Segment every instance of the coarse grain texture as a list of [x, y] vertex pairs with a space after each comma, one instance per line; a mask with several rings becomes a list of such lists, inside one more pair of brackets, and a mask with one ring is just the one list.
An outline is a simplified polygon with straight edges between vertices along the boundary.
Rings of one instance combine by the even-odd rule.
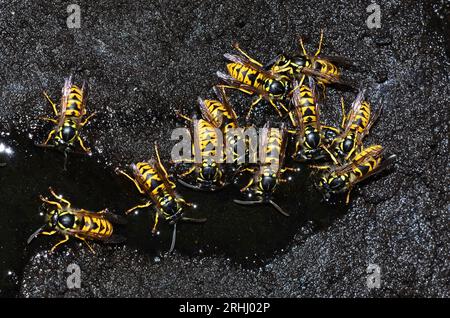
[[[120, 166], [152, 156], [151, 141], [158, 140], [165, 158], [169, 157], [171, 129], [180, 125], [173, 114], [176, 109], [191, 111], [195, 105], [197, 96], [210, 96], [210, 87], [217, 82], [215, 71], [225, 69], [223, 53], [232, 51], [231, 43], [237, 41], [251, 54], [265, 61], [281, 50], [295, 51], [298, 35], [304, 35], [310, 52], [316, 48], [321, 27], [325, 34], [324, 54], [347, 56], [355, 65], [343, 74], [359, 87], [366, 87], [371, 104], [383, 103], [384, 110], [366, 143], [380, 143], [399, 157], [393, 170], [367, 181], [355, 192], [349, 211], [324, 228], [309, 221], [300, 226], [284, 250], [278, 252], [261, 266], [249, 269], [229, 261], [222, 255], [191, 256], [180, 253], [157, 259], [131, 247], [106, 247], [96, 244], [97, 255], [91, 255], [88, 249], [67, 249], [51, 255], [43, 250], [31, 254], [19, 283], [21, 297], [202, 297], [379, 297], [403, 296], [449, 297], [450, 252], [448, 189], [448, 109], [449, 105], [448, 10], [443, 2], [381, 1], [381, 29], [369, 29], [366, 25], [368, 1], [202, 1], [99, 1], [78, 1], [82, 15], [81, 29], [67, 29], [66, 22], [68, 1], [1, 1], [0, 6], [0, 57], [2, 106], [0, 112], [1, 131], [37, 135], [42, 134], [35, 118], [50, 110], [40, 94], [46, 89], [57, 98], [64, 77], [74, 71], [88, 80], [91, 88], [87, 109], [96, 109], [98, 116], [86, 131], [98, 161], [105, 166]], [[339, 98], [343, 93], [349, 106], [354, 94], [329, 89], [323, 115], [329, 123], [339, 120]], [[66, 268], [69, 263], [77, 263], [82, 269], [82, 288], [70, 290], [66, 287]], [[381, 289], [368, 289], [366, 269], [370, 263], [381, 267]], [[232, 95], [238, 114], [245, 114], [250, 99]], [[269, 107], [259, 107], [253, 117], [260, 124], [273, 113]]]

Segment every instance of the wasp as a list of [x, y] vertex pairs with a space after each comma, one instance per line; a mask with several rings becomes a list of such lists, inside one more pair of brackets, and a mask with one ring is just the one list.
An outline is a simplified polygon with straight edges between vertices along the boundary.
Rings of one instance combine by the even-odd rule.
[[[240, 147], [245, 150], [246, 142], [245, 138], [236, 130], [240, 127], [239, 126], [236, 114], [230, 104], [225, 92], [224, 88], [214, 86], [213, 89], [218, 99], [218, 100], [203, 99], [199, 97], [198, 100], [203, 119], [205, 119], [215, 127], [221, 130], [226, 140], [227, 149], [231, 149], [230, 153], [226, 152], [225, 155], [227, 163], [235, 163], [242, 162], [245, 158], [241, 157], [246, 155], [244, 153], [240, 154], [235, 151], [236, 147], [242, 146]], [[231, 157], [229, 161], [228, 157]]]
[[37, 146], [55, 148], [63, 152], [65, 156], [64, 168], [66, 168], [67, 152], [75, 152], [75, 145], [77, 142], [85, 154], [91, 154], [90, 149], [86, 147], [79, 133], [81, 128], [83, 128], [96, 113], [93, 113], [84, 119], [86, 112], [87, 85], [85, 80], [81, 88], [72, 83], [72, 77], [69, 77], [65, 82], [62, 92], [60, 110], [58, 111], [57, 106], [45, 91], [44, 95], [50, 104], [57, 119], [45, 117], [40, 118], [56, 125], [49, 133], [47, 139], [41, 144]]
[[[192, 167], [179, 175], [178, 181], [184, 186], [195, 190], [208, 191], [216, 191], [221, 189], [228, 184], [225, 180], [224, 168], [222, 164], [223, 158], [222, 149], [223, 151], [223, 140], [221, 131], [208, 121], [203, 119], [190, 118], [178, 112], [177, 115], [187, 121], [191, 124], [191, 136], [193, 136], [192, 151], [194, 155], [194, 159], [183, 159], [175, 162], [191, 163]], [[182, 179], [194, 173], [197, 185], [191, 184]]]
[[160, 216], [171, 225], [173, 225], [172, 241], [169, 253], [174, 250], [176, 238], [176, 226], [178, 221], [187, 221], [201, 223], [206, 222], [206, 219], [195, 219], [185, 217], [184, 209], [194, 207], [194, 204], [187, 202], [179, 195], [175, 192], [176, 187], [175, 183], [171, 181], [168, 174], [161, 161], [157, 145], [155, 144], [155, 148], [156, 160], [152, 159], [147, 162], [141, 162], [131, 165], [133, 176], [131, 176], [125, 172], [117, 168], [116, 173], [123, 175], [133, 182], [140, 193], [151, 198], [146, 203], [130, 208], [125, 212], [128, 214], [135, 210], [149, 207], [154, 204], [156, 211], [153, 228], [151, 233], [156, 234]]
[[349, 63], [345, 58], [336, 56], [321, 56], [321, 52], [323, 43], [323, 30], [321, 30], [319, 45], [314, 55], [308, 54], [305, 48], [302, 37], [299, 41], [301, 53], [290, 57], [284, 54], [280, 54], [271, 61], [265, 65], [265, 69], [270, 69], [273, 74], [287, 74], [291, 78], [295, 78], [299, 79], [303, 76], [306, 75], [314, 78], [317, 84], [324, 90], [326, 85], [333, 84], [337, 84], [345, 86], [349, 86], [347, 82], [342, 81], [340, 71], [336, 65], [339, 64], [348, 65]]
[[[343, 117], [342, 132], [336, 137], [334, 139], [330, 147], [332, 152], [336, 154], [341, 163], [347, 161], [357, 152], [361, 150], [363, 138], [368, 134], [370, 129], [378, 118], [382, 110], [382, 106], [381, 105], [375, 113], [371, 113], [371, 105], [364, 99], [365, 91], [361, 90], [352, 104], [352, 106], [347, 115]], [[342, 98], [341, 102], [344, 115], [344, 102]]]
[[[293, 96], [291, 100], [294, 106], [292, 111], [289, 114], [292, 124], [296, 130], [294, 132], [296, 136], [295, 152], [292, 156], [294, 160], [303, 162], [324, 159], [329, 155], [334, 161], [334, 158], [325, 145], [320, 118], [319, 104], [317, 100], [313, 81], [309, 77], [309, 85], [304, 84], [305, 77], [304, 75], [300, 83], [294, 80]], [[328, 138], [333, 131], [333, 127], [327, 127], [326, 133]]]
[[125, 224], [124, 219], [119, 216], [109, 212], [107, 209], [97, 212], [92, 212], [87, 210], [72, 208], [71, 202], [56, 194], [52, 188], [48, 188], [54, 199], [54, 201], [40, 195], [40, 198], [46, 206], [54, 208], [48, 210], [46, 214], [46, 223], [32, 234], [27, 240], [27, 244], [30, 244], [32, 240], [39, 235], [49, 235], [60, 234], [65, 237], [51, 248], [51, 252], [55, 251], [60, 245], [68, 241], [71, 236], [79, 239], [86, 243], [90, 250], [95, 254], [95, 252], [86, 240], [95, 240], [113, 244], [125, 241], [124, 237], [114, 233], [113, 224]]
[[270, 204], [280, 213], [285, 216], [290, 216], [281, 207], [272, 200], [272, 196], [279, 184], [287, 181], [281, 177], [286, 170], [296, 170], [292, 168], [283, 167], [287, 142], [287, 131], [283, 123], [280, 129], [274, 128], [269, 128], [270, 124], [266, 123], [263, 130], [263, 134], [260, 143], [262, 151], [260, 153], [260, 161], [256, 168], [247, 168], [243, 170], [251, 171], [253, 176], [246, 185], [239, 191], [244, 192], [248, 192], [249, 197], [256, 196], [257, 200], [234, 200], [235, 203], [243, 205], [266, 204]]
[[366, 148], [355, 155], [352, 160], [345, 164], [331, 167], [321, 175], [318, 186], [323, 192], [324, 197], [326, 201], [330, 200], [331, 196], [342, 194], [347, 192], [346, 200], [346, 204], [348, 204], [350, 199], [350, 193], [353, 187], [358, 183], [373, 175], [382, 171], [395, 161], [396, 156], [392, 155], [384, 159], [383, 157], [384, 151], [383, 147], [379, 145], [373, 145]]
[[247, 121], [253, 109], [262, 99], [266, 99], [276, 111], [281, 118], [283, 111], [287, 112], [288, 110], [284, 104], [284, 101], [290, 90], [290, 80], [288, 76], [267, 70], [260, 62], [254, 59], [241, 49], [237, 43], [233, 43], [233, 47], [241, 54], [237, 55], [225, 53], [224, 57], [231, 62], [227, 64], [228, 75], [221, 72], [217, 72], [218, 77], [224, 81], [227, 85], [219, 85], [224, 88], [237, 89], [247, 94], [259, 96], [252, 103], [246, 117]]

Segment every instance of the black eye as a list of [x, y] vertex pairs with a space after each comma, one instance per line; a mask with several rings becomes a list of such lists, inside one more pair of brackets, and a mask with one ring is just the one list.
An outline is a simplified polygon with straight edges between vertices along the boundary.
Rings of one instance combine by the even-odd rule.
[[336, 178], [332, 180], [329, 184], [331, 188], [335, 190], [343, 187], [345, 183], [342, 179], [338, 178]]
[[270, 89], [269, 90], [271, 94], [276, 95], [280, 95], [284, 93], [284, 86], [281, 82], [277, 81], [273, 81], [270, 85]]

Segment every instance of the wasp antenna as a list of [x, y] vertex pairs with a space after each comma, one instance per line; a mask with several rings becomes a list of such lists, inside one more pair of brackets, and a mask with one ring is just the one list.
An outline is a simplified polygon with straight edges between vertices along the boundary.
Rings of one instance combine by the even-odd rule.
[[67, 171], [67, 163], [68, 157], [67, 150], [65, 150], [64, 153], [64, 163], [63, 170], [66, 171]]
[[176, 227], [177, 223], [174, 223], [173, 228], [172, 240], [171, 245], [169, 251], [169, 253], [172, 253], [174, 249], [176, 240]]
[[38, 236], [45, 227], [47, 225], [44, 225], [39, 228], [32, 234], [30, 236], [27, 240], [27, 244], [30, 244], [32, 240]]
[[271, 200], [267, 201], [280, 213], [285, 216], [288, 217], [291, 215], [289, 214], [282, 209], [282, 208], [273, 201]]

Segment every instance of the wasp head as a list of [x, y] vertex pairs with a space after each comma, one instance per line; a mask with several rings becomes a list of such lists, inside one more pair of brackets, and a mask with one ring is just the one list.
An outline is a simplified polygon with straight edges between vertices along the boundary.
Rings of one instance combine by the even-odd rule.
[[344, 192], [347, 190], [349, 181], [347, 175], [343, 175], [339, 176], [335, 173], [330, 173], [332, 174], [322, 176], [319, 181], [318, 186], [322, 192], [325, 200], [327, 203], [333, 195], [339, 194]]

